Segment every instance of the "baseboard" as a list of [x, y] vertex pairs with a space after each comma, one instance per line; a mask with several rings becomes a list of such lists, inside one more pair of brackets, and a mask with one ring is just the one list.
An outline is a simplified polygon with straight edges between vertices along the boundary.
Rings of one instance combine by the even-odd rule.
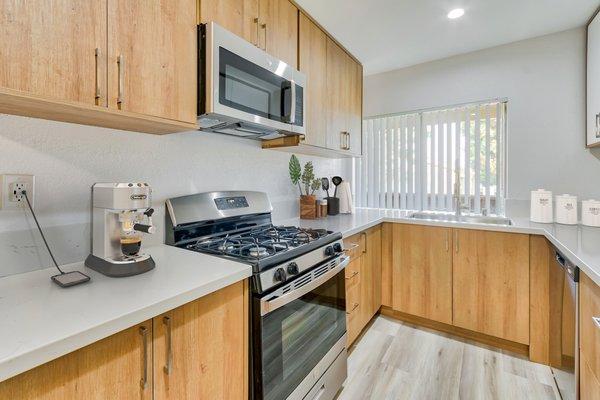
[[386, 306], [382, 306], [379, 311], [381, 315], [393, 318], [414, 325], [431, 329], [442, 332], [465, 339], [473, 341], [497, 348], [510, 351], [522, 355], [529, 356], [529, 346], [527, 345], [491, 336], [477, 332], [416, 316], [396, 311], [391, 308]]

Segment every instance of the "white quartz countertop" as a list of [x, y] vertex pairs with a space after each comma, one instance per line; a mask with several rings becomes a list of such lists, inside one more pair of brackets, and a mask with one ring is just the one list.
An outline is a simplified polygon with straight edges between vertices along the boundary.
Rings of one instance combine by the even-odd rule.
[[460, 228], [543, 235], [568, 259], [576, 265], [590, 278], [600, 285], [600, 228], [596, 228], [579, 225], [544, 224], [530, 222], [527, 218], [511, 218], [513, 225], [507, 226], [458, 222], [419, 220], [409, 218], [411, 212], [394, 210], [362, 209], [357, 209], [355, 214], [342, 214], [315, 220], [309, 220], [293, 219], [280, 222], [284, 224], [297, 225], [302, 227], [319, 228], [341, 232], [345, 238], [382, 222], [402, 223], [435, 226], [444, 226]]
[[58, 273], [54, 267], [0, 279], [0, 381], [4, 380], [184, 304], [251, 276], [251, 266], [240, 263], [164, 245], [144, 249], [155, 259], [156, 267], [151, 271], [135, 276], [123, 278], [109, 278], [85, 267], [82, 262], [62, 267], [67, 271], [78, 269], [91, 277], [91, 282], [68, 288], [61, 288], [50, 280], [51, 276]]

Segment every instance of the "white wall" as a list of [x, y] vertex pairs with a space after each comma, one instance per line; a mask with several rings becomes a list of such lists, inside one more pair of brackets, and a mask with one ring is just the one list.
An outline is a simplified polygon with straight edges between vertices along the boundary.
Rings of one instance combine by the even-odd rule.
[[[154, 219], [158, 226], [158, 234], [146, 238], [146, 243], [162, 243], [164, 239], [164, 203], [167, 198], [198, 192], [221, 190], [256, 190], [268, 192], [274, 207], [274, 218], [279, 220], [298, 216], [298, 189], [290, 184], [287, 169], [290, 154], [272, 150], [262, 150], [256, 141], [200, 132], [191, 132], [161, 136], [127, 132], [5, 115], [0, 115], [0, 173], [24, 173], [36, 175], [35, 209], [60, 264], [81, 261], [89, 252], [90, 187], [94, 182], [133, 181], [139, 180], [150, 183], [153, 188], [153, 203], [157, 211]], [[0, 210], [0, 276], [23, 272], [51, 265], [47, 255], [33, 221], [25, 211]], [[330, 176], [344, 173], [344, 161], [313, 157], [299, 156], [301, 163], [312, 160], [317, 176]]]
[[579, 28], [563, 32], [536, 38], [366, 77], [364, 88], [364, 116], [384, 114], [504, 97], [508, 98], [507, 199], [529, 201], [529, 191], [541, 186], [557, 193], [572, 193], [586, 198], [593, 197], [600, 198], [600, 152], [585, 150], [585, 28]]

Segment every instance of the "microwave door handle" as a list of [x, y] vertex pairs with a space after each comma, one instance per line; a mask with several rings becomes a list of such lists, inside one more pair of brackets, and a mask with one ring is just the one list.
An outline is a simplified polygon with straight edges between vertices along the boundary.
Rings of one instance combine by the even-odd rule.
[[321, 285], [341, 271], [349, 264], [350, 257], [346, 255], [343, 255], [338, 258], [341, 260], [339, 264], [316, 279], [299, 288], [273, 299], [261, 299], [260, 304], [261, 317], [303, 296]]
[[290, 119], [289, 123], [293, 125], [296, 123], [296, 84], [292, 79], [291, 84], [291, 103], [290, 101], [291, 106], [290, 115]]

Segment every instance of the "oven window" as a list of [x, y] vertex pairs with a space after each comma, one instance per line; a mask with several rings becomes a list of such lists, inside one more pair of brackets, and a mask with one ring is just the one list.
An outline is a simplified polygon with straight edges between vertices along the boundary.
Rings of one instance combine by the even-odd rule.
[[261, 352], [260, 363], [260, 389], [263, 398], [267, 400], [284, 399], [289, 395], [346, 332], [345, 315], [345, 285], [344, 272], [342, 271], [321, 286], [305, 295], [262, 317], [260, 325], [260, 345]]
[[219, 51], [219, 103], [249, 113], [280, 122], [286, 122], [289, 118], [291, 106], [291, 82], [225, 49], [220, 46]]

